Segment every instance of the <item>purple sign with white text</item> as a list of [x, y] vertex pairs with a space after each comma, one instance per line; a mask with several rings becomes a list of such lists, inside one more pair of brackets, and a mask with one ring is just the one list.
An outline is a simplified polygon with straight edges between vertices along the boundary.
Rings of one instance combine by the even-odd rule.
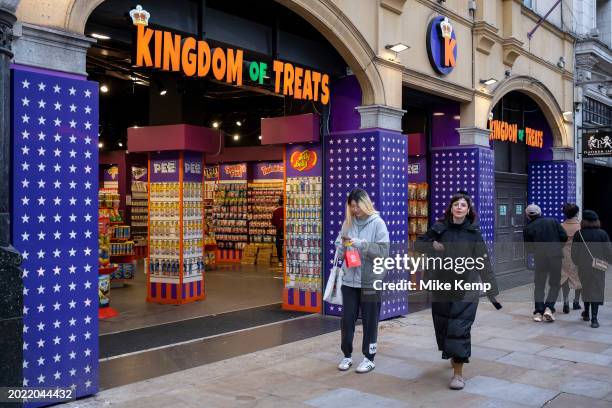
[[178, 182], [180, 173], [179, 168], [179, 152], [162, 152], [160, 153], [151, 153], [150, 160], [150, 182]]
[[184, 152], [183, 177], [183, 182], [202, 182], [203, 174], [203, 158], [201, 153], [189, 152]]

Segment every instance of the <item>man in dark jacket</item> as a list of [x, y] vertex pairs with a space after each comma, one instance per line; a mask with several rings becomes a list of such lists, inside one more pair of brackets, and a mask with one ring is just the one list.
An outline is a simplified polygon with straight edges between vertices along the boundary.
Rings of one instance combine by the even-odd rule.
[[[542, 212], [539, 206], [531, 204], [525, 210], [529, 222], [523, 231], [526, 253], [533, 254], [535, 263], [534, 286], [534, 299], [535, 303], [534, 316], [534, 321], [539, 322], [543, 320], [550, 322], [554, 321], [555, 304], [559, 294], [560, 288], [561, 268], [563, 256], [562, 248], [568, 237], [558, 220], [541, 216]], [[545, 303], [545, 287], [548, 278], [549, 290]]]
[[277, 255], [279, 262], [279, 266], [282, 266], [283, 256], [284, 232], [284, 211], [283, 202], [282, 198], [279, 198], [278, 205], [276, 209], [273, 212], [271, 223], [276, 229], [276, 242]]

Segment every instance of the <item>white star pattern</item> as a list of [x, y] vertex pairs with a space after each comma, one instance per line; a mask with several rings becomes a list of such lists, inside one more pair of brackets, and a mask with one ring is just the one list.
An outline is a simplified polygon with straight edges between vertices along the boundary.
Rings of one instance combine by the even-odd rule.
[[[13, 183], [16, 221], [13, 228], [13, 241], [23, 257], [24, 306], [23, 353], [23, 385], [74, 388], [79, 398], [97, 391], [97, 333], [92, 327], [91, 309], [96, 305], [97, 285], [78, 272], [97, 264], [96, 240], [97, 218], [91, 216], [92, 204], [96, 202], [97, 176], [93, 163], [97, 163], [97, 150], [84, 146], [98, 143], [88, 135], [78, 133], [97, 128], [98, 108], [97, 85], [88, 81], [25, 71], [15, 67], [13, 71], [14, 110], [12, 114], [14, 127], [13, 152], [15, 162]], [[72, 349], [63, 349], [63, 343], [70, 344]], [[69, 326], [70, 332], [62, 332]]]

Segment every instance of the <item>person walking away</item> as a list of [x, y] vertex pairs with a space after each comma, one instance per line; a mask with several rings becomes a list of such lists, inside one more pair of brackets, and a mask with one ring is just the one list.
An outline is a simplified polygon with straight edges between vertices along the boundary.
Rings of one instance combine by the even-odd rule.
[[277, 251], [277, 257], [279, 262], [278, 266], [283, 266], [283, 255], [284, 233], [284, 211], [283, 202], [282, 198], [279, 198], [277, 208], [273, 212], [271, 223], [276, 229], [276, 238], [275, 242]]
[[612, 246], [608, 234], [601, 228], [601, 224], [598, 216], [596, 212], [589, 210], [585, 210], [582, 217], [581, 228], [574, 237], [571, 250], [571, 254], [572, 260], [576, 263], [582, 286], [582, 292], [585, 308], [582, 314], [583, 320], [589, 321], [589, 311], [590, 313], [591, 328], [599, 328], [598, 315], [599, 306], [603, 304], [605, 289], [605, 272], [602, 267], [596, 267], [595, 262], [601, 265], [603, 261], [608, 263], [608, 265], [612, 263]]
[[580, 220], [578, 219], [579, 207], [571, 203], [567, 203], [563, 206], [563, 210], [566, 220], [561, 224], [567, 235], [568, 239], [563, 248], [563, 256], [561, 272], [561, 286], [563, 297], [563, 313], [567, 314], [570, 310], [569, 303], [569, 295], [570, 289], [574, 289], [573, 310], [580, 310], [581, 285], [576, 266], [571, 258], [571, 250], [573, 238], [575, 234], [580, 228]]
[[[535, 306], [533, 314], [534, 321], [539, 322], [543, 321], [554, 322], [555, 305], [560, 291], [561, 269], [563, 254], [562, 249], [564, 244], [568, 239], [565, 231], [557, 219], [543, 217], [540, 207], [535, 204], [530, 204], [525, 211], [529, 221], [523, 231], [526, 253], [533, 254], [535, 263], [534, 282], [534, 300]], [[548, 294], [545, 298], [546, 280], [549, 284]]]
[[[429, 256], [446, 260], [450, 257], [454, 260], [465, 259], [481, 259], [484, 267], [478, 270], [445, 270], [439, 265], [438, 269], [426, 270], [427, 278], [444, 282], [450, 282], [453, 288], [455, 280], [463, 280], [467, 282], [476, 282], [480, 280], [491, 285], [487, 295], [497, 308], [501, 308], [494, 298], [498, 293], [497, 283], [490, 264], [487, 247], [483, 239], [477, 220], [477, 216], [471, 197], [461, 191], [452, 197], [442, 219], [438, 220], [425, 234], [418, 237], [414, 249]], [[450, 359], [454, 371], [449, 385], [450, 389], [459, 390], [464, 388], [463, 367], [471, 355], [471, 327], [475, 319], [480, 295], [480, 290], [432, 291], [432, 315], [438, 348], [442, 353], [442, 359]]]
[[355, 325], [361, 309], [363, 331], [362, 352], [365, 357], [356, 369], [356, 373], [366, 373], [372, 371], [375, 367], [374, 360], [377, 349], [378, 326], [381, 307], [381, 291], [374, 290], [374, 280], [384, 279], [384, 275], [374, 275], [373, 270], [374, 259], [379, 257], [386, 258], [389, 254], [390, 241], [386, 224], [375, 209], [368, 194], [362, 189], [356, 188], [349, 193], [346, 203], [346, 214], [342, 228], [335, 242], [338, 256], [342, 259], [347, 248], [357, 250], [362, 264], [356, 267], [348, 267], [343, 261], [343, 276], [341, 289], [343, 302], [341, 325], [341, 347], [344, 357], [338, 366], [339, 371], [347, 371], [352, 365], [352, 356]]

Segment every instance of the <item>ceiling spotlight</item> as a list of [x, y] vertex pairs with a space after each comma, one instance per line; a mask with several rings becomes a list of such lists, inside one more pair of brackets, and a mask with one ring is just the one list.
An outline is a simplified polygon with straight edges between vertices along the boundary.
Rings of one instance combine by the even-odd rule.
[[216, 129], [219, 127], [219, 122], [215, 121], [212, 123], [212, 127]]
[[242, 127], [242, 122], [240, 121], [236, 121], [236, 125], [240, 127], [241, 125]]
[[238, 134], [234, 134], [233, 139], [234, 141], [238, 141], [240, 139], [240, 135]]
[[98, 144], [99, 149], [100, 148], [103, 148], [104, 145], [103, 142], [100, 141]]
[[481, 79], [480, 82], [481, 84], [488, 85], [486, 86], [492, 85], [498, 82], [497, 79], [493, 78], [488, 78], [490, 79]]
[[385, 48], [392, 51], [396, 53], [396, 54], [404, 51], [410, 48], [409, 46], [404, 44], [400, 42], [400, 43], [393, 44], [389, 44], [385, 46]]
[[123, 143], [122, 142], [118, 142], [118, 146], [121, 147], [123, 147]]
[[258, 139], [261, 140], [262, 140], [262, 135], [259, 135]]
[[434, 111], [433, 116], [443, 116], [446, 115], [442, 112], [435, 112]]
[[110, 38], [109, 36], [97, 33], [93, 33], [90, 35], [94, 38], [101, 40], [109, 40]]
[[108, 86], [104, 84], [102, 86], [101, 84], [100, 91], [103, 93], [107, 93], [109, 90]]
[[159, 91], [159, 95], [162, 96], [163, 96], [167, 94], [167, 89], [160, 80], [155, 80], [155, 83]]
[[455, 116], [454, 117], [455, 120], [460, 120], [460, 115], [457, 115]]

